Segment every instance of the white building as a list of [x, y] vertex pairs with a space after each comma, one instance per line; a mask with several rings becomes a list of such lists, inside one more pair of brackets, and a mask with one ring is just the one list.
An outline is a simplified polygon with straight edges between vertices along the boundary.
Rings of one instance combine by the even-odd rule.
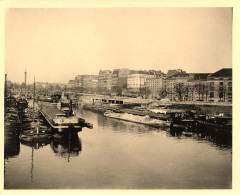
[[149, 78], [156, 78], [156, 75], [148, 74], [142, 74], [136, 73], [134, 74], [130, 74], [127, 79], [127, 87], [129, 92], [139, 92], [140, 90], [140, 88], [146, 87], [146, 80]]

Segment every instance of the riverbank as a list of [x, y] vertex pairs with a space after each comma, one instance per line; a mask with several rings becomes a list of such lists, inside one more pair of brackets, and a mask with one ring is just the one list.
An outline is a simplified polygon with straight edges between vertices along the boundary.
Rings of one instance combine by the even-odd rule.
[[85, 105], [85, 104], [94, 106], [99, 105], [106, 106], [106, 104], [117, 105], [121, 106], [122, 105], [129, 105], [145, 107], [148, 109], [151, 109], [155, 107], [164, 106], [172, 106], [172, 108], [177, 108], [181, 107], [185, 109], [188, 109], [188, 107], [192, 107], [194, 106], [200, 108], [203, 112], [203, 113], [211, 115], [217, 115], [222, 114], [226, 116], [231, 117], [232, 115], [232, 104], [230, 103], [218, 102], [194, 102], [190, 101], [186, 102], [174, 102], [163, 99], [161, 100], [146, 99], [134, 98], [123, 97], [113, 96], [94, 95], [93, 94], [89, 95], [79, 96], [78, 100], [78, 104], [81, 105]]

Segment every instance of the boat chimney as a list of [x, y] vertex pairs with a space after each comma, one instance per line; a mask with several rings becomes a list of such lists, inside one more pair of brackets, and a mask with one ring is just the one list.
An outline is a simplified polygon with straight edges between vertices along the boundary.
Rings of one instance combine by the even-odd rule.
[[[6, 104], [7, 98], [7, 74], [5, 74], [5, 87], [4, 98], [5, 96], [4, 103], [5, 108], [7, 104], [7, 102]], [[5, 109], [4, 108], [4, 110], [5, 110]]]
[[7, 96], [7, 74], [5, 74], [5, 99]]
[[72, 100], [70, 100], [70, 115], [72, 116], [73, 115], [72, 104]]

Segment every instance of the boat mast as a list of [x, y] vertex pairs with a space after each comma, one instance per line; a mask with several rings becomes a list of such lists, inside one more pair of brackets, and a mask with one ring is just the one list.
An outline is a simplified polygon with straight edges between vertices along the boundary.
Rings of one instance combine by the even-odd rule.
[[34, 92], [33, 96], [34, 94], [33, 101], [33, 110], [34, 112], [35, 102], [35, 75], [34, 78]]
[[7, 105], [7, 72], [5, 75], [5, 88], [4, 99], [4, 103], [5, 109], [4, 109], [6, 112], [6, 105], [7, 107], [6, 103]]
[[31, 175], [31, 181], [33, 181], [33, 174], [34, 168], [34, 164], [33, 159], [34, 161], [34, 148], [32, 145], [32, 150], [31, 163], [31, 171], [30, 169]]

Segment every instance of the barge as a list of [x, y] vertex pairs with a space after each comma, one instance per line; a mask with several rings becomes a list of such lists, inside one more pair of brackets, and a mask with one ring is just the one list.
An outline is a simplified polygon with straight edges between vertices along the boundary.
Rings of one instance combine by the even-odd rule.
[[43, 104], [41, 110], [40, 108], [40, 112], [41, 114], [51, 127], [53, 130], [57, 130], [57, 133], [65, 133], [69, 132], [70, 129], [75, 130], [73, 131], [78, 132], [82, 130], [82, 127], [85, 127], [92, 128], [92, 124], [88, 123], [85, 122], [85, 120], [79, 117], [73, 115], [71, 111], [71, 113], [65, 113], [57, 108], [57, 105], [53, 103], [54, 104], [49, 103], [44, 103], [46, 104]]
[[106, 111], [104, 114], [105, 117], [107, 117], [111, 118], [125, 121], [130, 122], [136, 123], [153, 127], [160, 128], [165, 128], [170, 127], [170, 122], [166, 121], [159, 120], [150, 118], [149, 116], [141, 116], [132, 114], [124, 113], [119, 113], [111, 111]]

